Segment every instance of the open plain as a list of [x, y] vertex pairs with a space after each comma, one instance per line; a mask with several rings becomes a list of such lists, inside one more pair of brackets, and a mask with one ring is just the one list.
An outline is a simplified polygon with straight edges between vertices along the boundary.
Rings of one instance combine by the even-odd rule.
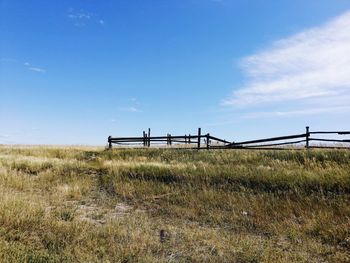
[[119, 149], [107, 150], [89, 147], [0, 146], [0, 262], [241, 262], [350, 262], [350, 150], [301, 150], [279, 151], [219, 150], [209, 151], [158, 149]]

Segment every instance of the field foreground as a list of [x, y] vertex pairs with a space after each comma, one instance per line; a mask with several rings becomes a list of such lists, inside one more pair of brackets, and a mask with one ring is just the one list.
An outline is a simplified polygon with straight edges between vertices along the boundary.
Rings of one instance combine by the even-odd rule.
[[152, 149], [115, 149], [110, 151], [96, 148], [10, 147], [0, 145], [0, 262], [241, 262], [350, 262], [350, 151], [241, 151], [237, 150], [217, 151], [203, 151]]

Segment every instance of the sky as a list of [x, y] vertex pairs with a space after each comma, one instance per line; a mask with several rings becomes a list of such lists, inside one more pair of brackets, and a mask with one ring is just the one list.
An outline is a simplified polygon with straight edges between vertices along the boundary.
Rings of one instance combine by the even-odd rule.
[[108, 136], [138, 136], [149, 127], [154, 135], [172, 135], [195, 134], [199, 126], [205, 132], [232, 141], [300, 133], [309, 125], [311, 130], [350, 130], [350, 1], [346, 0], [105, 0], [51, 0], [0, 0], [0, 144], [72, 144], [105, 145]]

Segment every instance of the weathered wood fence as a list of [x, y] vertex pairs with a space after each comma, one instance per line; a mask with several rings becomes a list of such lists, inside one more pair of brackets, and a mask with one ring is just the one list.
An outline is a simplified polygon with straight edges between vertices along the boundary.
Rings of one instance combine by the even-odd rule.
[[203, 135], [200, 128], [198, 128], [198, 133], [195, 135], [188, 134], [180, 136], [175, 136], [168, 134], [165, 136], [151, 136], [149, 128], [147, 133], [143, 131], [143, 137], [116, 137], [108, 136], [108, 142], [109, 148], [112, 148], [112, 144], [120, 145], [125, 146], [139, 146], [150, 147], [152, 143], [152, 145], [157, 145], [178, 146], [183, 145], [188, 146], [185, 148], [208, 149], [212, 147], [215, 141], [215, 145], [220, 145], [222, 146], [230, 144], [231, 142], [212, 136], [208, 133]]
[[[159, 145], [176, 148], [197, 149], [278, 149], [292, 149], [313, 148], [339, 148], [350, 149], [350, 139], [337, 138], [340, 136], [350, 135], [350, 131], [311, 131], [307, 125], [305, 133], [261, 139], [237, 142], [232, 142], [212, 136], [208, 133], [203, 135], [200, 127], [196, 135], [187, 134], [180, 136], [172, 136], [170, 133], [165, 136], [151, 136], [151, 131], [149, 128], [147, 132], [143, 131], [142, 137], [108, 137], [108, 147], [111, 148], [113, 144], [121, 146], [148, 147]], [[313, 137], [316, 135], [326, 135], [339, 136], [336, 138], [321, 138]]]

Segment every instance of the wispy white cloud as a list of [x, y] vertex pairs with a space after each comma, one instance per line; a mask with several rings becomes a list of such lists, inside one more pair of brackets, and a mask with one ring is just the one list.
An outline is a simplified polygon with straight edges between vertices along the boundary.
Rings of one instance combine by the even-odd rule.
[[74, 8], [69, 8], [68, 11], [67, 17], [72, 21], [73, 25], [78, 26], [76, 27], [81, 27], [85, 26], [90, 22], [99, 23], [97, 24], [104, 25], [105, 23], [106, 22], [102, 19], [98, 18], [98, 15], [94, 13], [86, 11], [82, 9], [78, 10], [72, 9]]
[[[295, 102], [297, 106], [307, 107], [306, 111], [300, 111], [300, 114], [321, 112], [316, 108], [325, 108], [329, 110], [336, 107], [349, 111], [350, 92], [350, 12], [347, 12], [319, 27], [309, 29], [287, 38], [277, 41], [265, 50], [247, 57], [240, 62], [246, 77], [245, 85], [234, 91], [231, 97], [224, 101], [225, 105], [237, 107], [276, 105], [280, 103]], [[299, 114], [299, 109], [288, 113]], [[285, 113], [279, 111], [280, 115]]]
[[129, 101], [129, 105], [131, 106], [122, 107], [118, 110], [124, 111], [131, 112], [142, 112], [142, 110], [140, 108], [141, 105], [137, 98], [130, 98]]
[[46, 73], [46, 70], [41, 68], [33, 67], [29, 67], [28, 69], [32, 71], [34, 71], [40, 73]]
[[306, 115], [324, 114], [327, 113], [341, 113], [350, 111], [350, 106], [338, 106], [340, 107], [312, 108], [300, 110], [282, 111], [258, 112], [251, 112], [246, 114], [241, 117], [245, 118], [251, 118], [272, 117], [290, 117]]
[[40, 73], [46, 73], [46, 69], [41, 68], [32, 66], [29, 62], [27, 62], [23, 63], [24, 66], [28, 68], [28, 70], [29, 70]]
[[141, 112], [141, 110], [133, 106], [129, 106], [131, 107], [127, 107], [119, 108], [123, 111], [134, 112]]

